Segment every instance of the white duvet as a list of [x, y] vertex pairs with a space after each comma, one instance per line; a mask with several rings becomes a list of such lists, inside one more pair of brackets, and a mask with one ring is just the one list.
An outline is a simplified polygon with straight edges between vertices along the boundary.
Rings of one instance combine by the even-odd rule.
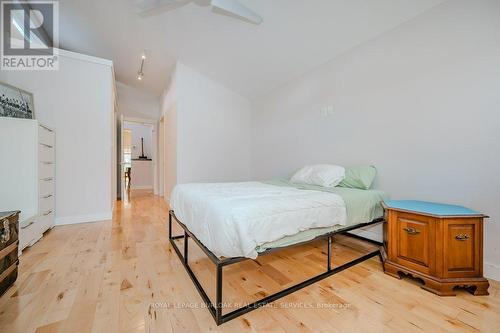
[[254, 259], [259, 255], [256, 250], [257, 246], [312, 228], [346, 224], [346, 208], [343, 199], [336, 194], [318, 191], [302, 190], [293, 188], [270, 185], [259, 182], [243, 182], [239, 183], [184, 184], [176, 186], [171, 195], [170, 204], [178, 219], [209, 249], [216, 255], [220, 257], [246, 257]]

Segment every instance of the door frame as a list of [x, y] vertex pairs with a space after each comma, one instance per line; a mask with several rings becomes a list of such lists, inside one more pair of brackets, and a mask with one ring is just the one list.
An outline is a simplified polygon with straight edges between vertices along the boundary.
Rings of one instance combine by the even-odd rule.
[[119, 186], [119, 199], [124, 201], [125, 195], [125, 187], [123, 174], [124, 154], [123, 150], [124, 128], [124, 116], [120, 114], [118, 121], [118, 130], [117, 137], [118, 145], [117, 143], [118, 148], [117, 150], [119, 155], [117, 159], [118, 160], [117, 169], [117, 179]]
[[158, 196], [164, 196], [165, 167], [165, 117], [162, 115], [158, 123]]
[[[159, 120], [145, 118], [129, 117], [121, 115], [120, 117], [121, 127], [121, 142], [123, 142], [124, 122], [129, 122], [153, 125], [152, 150], [152, 155], [151, 157], [153, 165], [153, 191], [156, 196], [159, 192], [158, 155], [158, 128]], [[125, 189], [124, 178], [120, 172], [120, 184], [122, 195], [123, 199], [125, 194]], [[120, 167], [122, 170], [123, 162], [123, 148], [121, 144], [120, 149], [120, 161], [121, 159]]]

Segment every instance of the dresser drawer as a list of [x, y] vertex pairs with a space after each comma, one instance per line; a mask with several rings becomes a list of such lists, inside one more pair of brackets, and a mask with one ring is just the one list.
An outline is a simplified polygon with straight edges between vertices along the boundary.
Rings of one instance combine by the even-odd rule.
[[420, 272], [428, 274], [433, 270], [434, 261], [433, 257], [435, 245], [433, 229], [434, 223], [434, 219], [424, 216], [416, 215], [408, 213], [398, 213], [396, 217], [396, 240], [397, 246], [396, 251], [396, 261], [401, 264]]
[[37, 217], [32, 217], [32, 218], [23, 222], [19, 229], [20, 230], [19, 235], [19, 244], [20, 250], [24, 249], [25, 247], [30, 246], [36, 242], [37, 240], [41, 238], [41, 230], [37, 221]]
[[39, 214], [43, 214], [50, 211], [54, 211], [55, 205], [55, 199], [53, 195], [51, 194], [44, 196], [39, 199]]
[[51, 129], [43, 125], [39, 124], [38, 135], [39, 142], [45, 144], [52, 146], [54, 146], [55, 142], [55, 132]]
[[49, 178], [44, 178], [39, 180], [39, 197], [42, 198], [48, 195], [54, 195], [55, 191], [55, 189], [54, 178], [48, 177]]
[[55, 174], [54, 166], [53, 162], [40, 162], [39, 165], [39, 179], [42, 179], [53, 178]]
[[50, 162], [55, 162], [55, 151], [53, 146], [48, 145], [39, 143], [39, 155], [38, 157], [39, 161]]
[[54, 210], [50, 210], [43, 213], [41, 213], [37, 219], [37, 222], [41, 231], [41, 233], [43, 233], [52, 227], [54, 224], [55, 217]]

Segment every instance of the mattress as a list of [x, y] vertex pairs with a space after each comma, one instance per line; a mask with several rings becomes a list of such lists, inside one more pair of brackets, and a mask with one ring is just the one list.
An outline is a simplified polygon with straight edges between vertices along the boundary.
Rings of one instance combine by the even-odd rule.
[[242, 257], [256, 258], [258, 253], [270, 248], [281, 247], [309, 240], [328, 232], [347, 226], [368, 222], [384, 214], [380, 202], [387, 198], [383, 191], [350, 189], [337, 187], [329, 189], [316, 186], [294, 184], [284, 180], [264, 182], [223, 183], [205, 184], [185, 184], [176, 186], [171, 196], [171, 206], [179, 220], [209, 249], [219, 257]]
[[278, 240], [261, 244], [255, 250], [260, 253], [270, 249], [289, 246], [311, 240], [321, 235], [341, 229], [346, 227], [368, 222], [383, 217], [383, 209], [380, 202], [388, 199], [388, 195], [384, 192], [379, 190], [366, 190], [340, 187], [328, 188], [313, 185], [295, 184], [287, 180], [273, 180], [265, 183], [277, 186], [293, 187], [298, 189], [307, 190], [313, 190], [334, 193], [342, 197], [346, 206], [346, 211], [347, 217], [345, 225], [337, 225], [321, 228], [313, 228], [288, 236], [286, 236]]
[[259, 182], [183, 184], [175, 186], [170, 198], [170, 204], [177, 218], [210, 250], [218, 257], [246, 257], [254, 259], [258, 256], [257, 247], [263, 244], [276, 241], [286, 236], [290, 236], [309, 229], [343, 225], [347, 224], [346, 208], [344, 200], [337, 194], [314, 190], [304, 190], [289, 186], [281, 186]]

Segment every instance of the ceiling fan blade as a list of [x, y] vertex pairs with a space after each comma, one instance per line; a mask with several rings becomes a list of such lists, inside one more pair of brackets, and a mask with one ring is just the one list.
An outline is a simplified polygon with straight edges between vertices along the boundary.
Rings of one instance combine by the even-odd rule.
[[262, 23], [263, 19], [259, 15], [243, 5], [236, 0], [212, 0], [211, 3], [213, 9], [218, 9], [223, 11], [223, 12], [231, 14], [248, 21], [257, 25]]
[[149, 16], [156, 15], [160, 13], [173, 10], [185, 5], [192, 0], [140, 0], [136, 2], [139, 9], [138, 14], [142, 16]]

